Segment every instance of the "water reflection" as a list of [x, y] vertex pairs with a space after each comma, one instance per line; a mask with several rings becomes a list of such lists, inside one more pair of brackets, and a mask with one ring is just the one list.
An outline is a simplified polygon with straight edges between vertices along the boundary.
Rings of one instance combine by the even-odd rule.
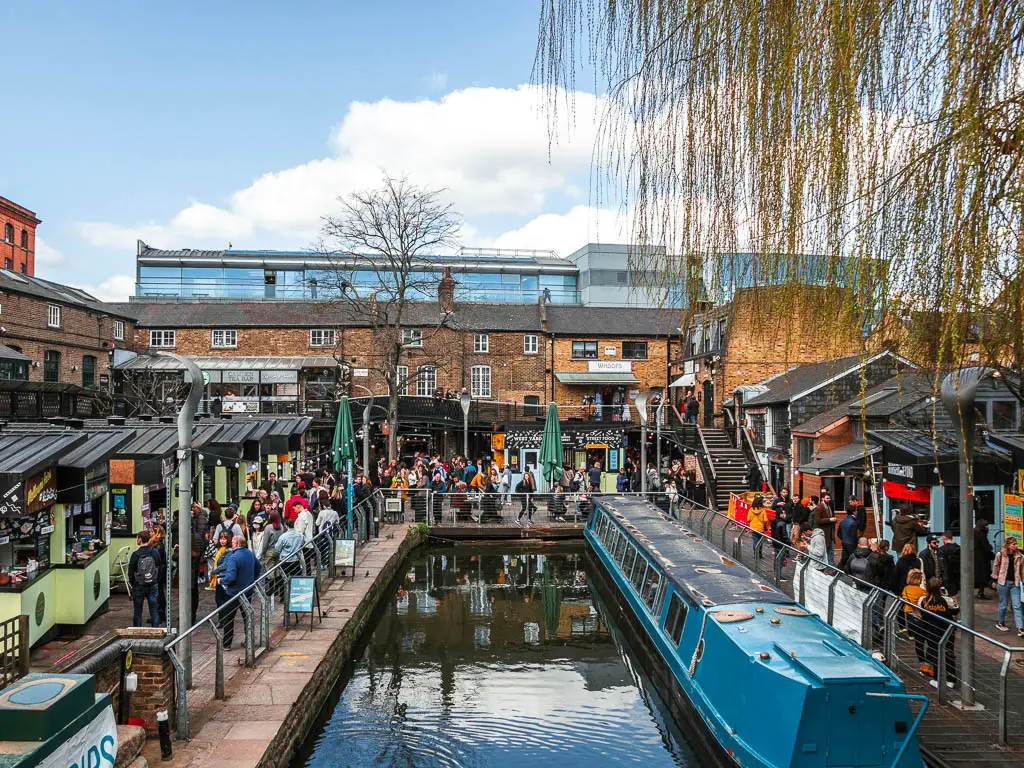
[[630, 763], [658, 766], [695, 764], [686, 743], [624, 661], [607, 626], [592, 602], [580, 548], [533, 552], [459, 549], [431, 549], [410, 567], [321, 730], [295, 764], [313, 766], [441, 766], [536, 765], [557, 759], [560, 767]]

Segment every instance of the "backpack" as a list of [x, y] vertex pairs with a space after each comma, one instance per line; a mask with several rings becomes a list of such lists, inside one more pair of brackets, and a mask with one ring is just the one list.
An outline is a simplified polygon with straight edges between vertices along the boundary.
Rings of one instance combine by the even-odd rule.
[[869, 581], [870, 573], [870, 563], [868, 557], [860, 556], [855, 554], [849, 561], [849, 574], [863, 581]]
[[140, 556], [136, 564], [135, 577], [136, 583], [140, 586], [146, 587], [155, 585], [159, 577], [159, 570], [155, 558], [151, 552], [146, 552]]

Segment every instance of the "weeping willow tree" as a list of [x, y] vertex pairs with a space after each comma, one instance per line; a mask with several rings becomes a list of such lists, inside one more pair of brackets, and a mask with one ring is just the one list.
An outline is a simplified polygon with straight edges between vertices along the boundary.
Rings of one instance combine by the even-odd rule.
[[[545, 88], [550, 112], [573, 110], [572, 93], [583, 84], [606, 95], [598, 142], [598, 197], [614, 197], [633, 218], [635, 248], [634, 273], [682, 291], [690, 308], [734, 285], [779, 285], [771, 300], [782, 317], [803, 294], [786, 286], [835, 286], [826, 315], [847, 326], [864, 327], [868, 344], [895, 343], [920, 353], [921, 362], [952, 366], [973, 359], [1018, 369], [1024, 348], [1022, 317], [1022, 210], [1024, 195], [1024, 0], [803, 0], [769, 3], [758, 0], [542, 0], [534, 80]], [[676, 257], [650, 257], [658, 245]]]

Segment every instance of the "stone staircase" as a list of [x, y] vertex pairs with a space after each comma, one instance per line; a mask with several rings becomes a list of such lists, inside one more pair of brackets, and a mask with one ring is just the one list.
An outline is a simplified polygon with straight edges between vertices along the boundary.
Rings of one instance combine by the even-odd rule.
[[733, 447], [725, 430], [717, 428], [701, 428], [700, 432], [707, 449], [710, 461], [715, 471], [715, 507], [721, 511], [727, 510], [730, 493], [741, 493], [749, 489], [746, 483], [748, 471], [747, 461], [742, 451]]

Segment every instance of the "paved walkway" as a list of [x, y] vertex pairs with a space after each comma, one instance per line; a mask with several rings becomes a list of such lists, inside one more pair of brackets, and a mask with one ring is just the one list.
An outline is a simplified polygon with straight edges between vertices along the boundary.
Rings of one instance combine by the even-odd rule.
[[[239, 648], [225, 654], [225, 677], [226, 701], [213, 699], [213, 665], [205, 660], [208, 654], [203, 650], [196, 648], [198, 667], [194, 672], [194, 688], [189, 694], [191, 742], [174, 741], [174, 759], [163, 764], [173, 767], [196, 766], [226, 768], [250, 768], [258, 763], [289, 715], [292, 705], [300, 696], [335, 640], [345, 628], [351, 616], [370, 590], [376, 578], [398, 551], [405, 537], [406, 525], [383, 526], [380, 538], [372, 540], [358, 551], [355, 579], [338, 579], [327, 585], [322, 596], [322, 606], [326, 616], [310, 630], [308, 622], [284, 629], [280, 607], [274, 613], [271, 648], [259, 657], [255, 669], [242, 666], [242, 652]], [[152, 766], [161, 763], [158, 741], [150, 739], [143, 754]]]

